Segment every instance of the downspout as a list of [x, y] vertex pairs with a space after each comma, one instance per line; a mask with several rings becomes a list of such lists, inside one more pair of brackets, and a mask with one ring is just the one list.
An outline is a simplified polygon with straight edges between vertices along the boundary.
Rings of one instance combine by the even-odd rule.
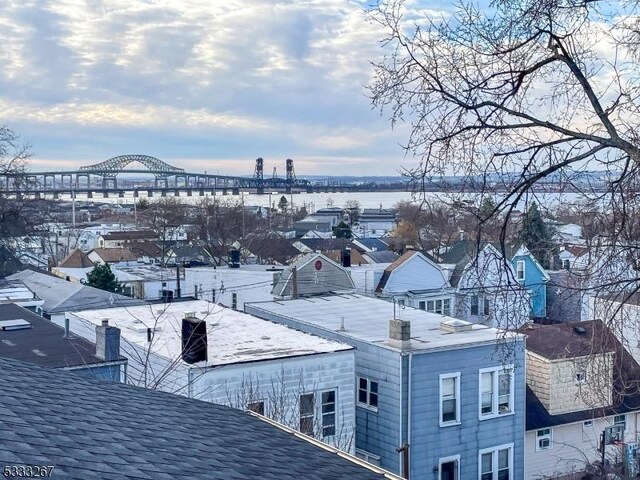
[[408, 396], [407, 403], [408, 401], [407, 414], [407, 441], [406, 443], [408, 451], [407, 454], [408, 458], [407, 471], [407, 478], [409, 478], [410, 467], [411, 463], [411, 425], [412, 415], [411, 411], [412, 403], [412, 384], [411, 380], [412, 374], [412, 360], [413, 356], [412, 353], [409, 353], [408, 367], [408, 371], [407, 375], [408, 379], [408, 390], [407, 394]]
[[[403, 427], [402, 429], [403, 421], [403, 363], [403, 356], [401, 352], [399, 356], [400, 360], [400, 408], [399, 431], [399, 447], [402, 448], [403, 444]], [[403, 455], [402, 450], [398, 449], [399, 472], [402, 477], [403, 473], [403, 468], [402, 461]], [[394, 309], [395, 307], [395, 301], [394, 303]], [[395, 317], [395, 311], [394, 313], [394, 319]]]

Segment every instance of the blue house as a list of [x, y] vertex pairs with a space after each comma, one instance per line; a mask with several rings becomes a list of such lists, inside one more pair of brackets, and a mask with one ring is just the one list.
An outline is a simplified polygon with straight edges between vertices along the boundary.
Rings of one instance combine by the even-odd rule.
[[383, 300], [351, 294], [245, 304], [245, 312], [311, 333], [356, 346], [356, 452], [358, 456], [396, 473], [413, 478], [442, 480], [483, 479], [523, 479], [525, 416], [524, 336], [507, 334], [496, 329], [413, 308], [401, 308]]
[[530, 316], [533, 318], [547, 318], [547, 313], [546, 309], [547, 301], [547, 285], [550, 280], [548, 273], [545, 270], [525, 246], [521, 246], [512, 259], [511, 262], [516, 274], [516, 280], [528, 290], [530, 298]]

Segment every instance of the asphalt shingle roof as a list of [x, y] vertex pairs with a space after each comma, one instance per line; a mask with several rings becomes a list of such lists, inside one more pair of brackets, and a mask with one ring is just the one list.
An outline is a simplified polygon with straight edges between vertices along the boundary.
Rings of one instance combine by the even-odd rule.
[[53, 478], [88, 479], [98, 478], [167, 480], [172, 479], [235, 479], [381, 480], [383, 475], [272, 426], [248, 413], [226, 407], [158, 391], [154, 391], [123, 384], [103, 382], [64, 371], [52, 370], [0, 358], [0, 383], [2, 390], [0, 397], [0, 465], [54, 465]]
[[15, 304], [0, 304], [0, 320], [25, 320], [31, 324], [31, 328], [15, 330], [0, 330], [0, 357], [19, 360], [43, 366], [55, 368], [74, 367], [101, 363], [105, 361], [95, 356], [96, 348], [94, 344], [83, 338], [70, 333], [67, 337], [63, 337], [64, 329], [48, 320], [35, 314]]

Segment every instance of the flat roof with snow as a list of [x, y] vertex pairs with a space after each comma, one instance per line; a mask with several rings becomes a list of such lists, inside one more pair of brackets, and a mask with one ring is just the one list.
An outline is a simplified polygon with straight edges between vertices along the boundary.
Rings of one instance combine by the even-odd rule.
[[[275, 315], [284, 319], [291, 319], [302, 324], [311, 325], [358, 340], [376, 344], [382, 347], [398, 350], [389, 345], [389, 322], [394, 316], [394, 306], [391, 302], [355, 294], [342, 294], [282, 301], [249, 303], [245, 305], [246, 310], [259, 316], [267, 315]], [[467, 324], [471, 326], [454, 332], [452, 326], [464, 321], [455, 318], [408, 307], [404, 308], [396, 306], [396, 318], [411, 321], [411, 345], [410, 350], [415, 351], [468, 347], [477, 344], [492, 344], [506, 334], [498, 329], [476, 324]], [[441, 328], [442, 322], [448, 322], [449, 328]], [[340, 329], [343, 323], [344, 330]]]
[[75, 312], [71, 315], [95, 325], [101, 324], [102, 318], [109, 317], [109, 324], [120, 328], [122, 338], [126, 341], [142, 347], [147, 347], [147, 327], [155, 330], [151, 348], [153, 353], [169, 358], [179, 358], [182, 350], [181, 335], [182, 320], [187, 312], [194, 312], [197, 317], [207, 322], [208, 356], [207, 366], [216, 366], [350, 350], [352, 346], [309, 334], [266, 320], [204, 301], [200, 300], [166, 304], [160, 304]]

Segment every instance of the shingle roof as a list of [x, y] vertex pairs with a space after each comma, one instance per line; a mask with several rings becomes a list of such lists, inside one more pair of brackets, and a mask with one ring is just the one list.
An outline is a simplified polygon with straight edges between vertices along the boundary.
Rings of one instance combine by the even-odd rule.
[[14, 304], [0, 304], [0, 320], [10, 320], [23, 319], [31, 324], [31, 328], [26, 329], [5, 331], [0, 329], [0, 357], [9, 358], [53, 368], [73, 367], [101, 363], [105, 361], [95, 356], [96, 348], [94, 344], [85, 339], [72, 334], [65, 338], [63, 328], [44, 318], [34, 314], [28, 310]]
[[91, 251], [96, 254], [105, 262], [119, 262], [134, 261], [138, 259], [138, 255], [133, 252], [127, 248], [96, 248]]
[[94, 266], [94, 263], [90, 260], [86, 254], [79, 249], [75, 249], [66, 256], [59, 264], [60, 267], [69, 268], [86, 268]]
[[382, 470], [375, 471], [326, 449], [321, 448], [265, 422], [248, 413], [226, 407], [158, 391], [147, 390], [129, 385], [104, 382], [67, 372], [44, 369], [12, 360], [0, 359], [0, 383], [3, 388], [0, 397], [0, 465], [54, 465], [54, 478], [88, 479], [109, 478], [163, 480], [181, 479], [240, 480], [256, 479], [379, 480], [385, 478]]
[[[605, 416], [620, 414], [640, 409], [640, 366], [606, 326], [600, 320], [572, 324], [550, 325], [537, 325], [534, 334], [527, 333], [526, 348], [536, 353], [544, 352], [551, 359], [583, 356], [607, 352], [615, 352], [612, 385], [612, 405], [597, 408], [587, 409], [555, 415], [551, 415], [533, 391], [527, 386], [526, 399], [526, 430], [533, 430], [567, 424]], [[580, 325], [587, 331], [583, 336], [573, 329]]]
[[78, 283], [66, 281], [54, 275], [32, 270], [25, 270], [8, 277], [8, 279], [19, 279], [40, 298], [44, 300], [43, 311], [49, 315], [92, 308], [108, 308], [112, 306], [117, 307], [128, 305], [140, 305], [146, 302], [122, 295], [113, 293]]

